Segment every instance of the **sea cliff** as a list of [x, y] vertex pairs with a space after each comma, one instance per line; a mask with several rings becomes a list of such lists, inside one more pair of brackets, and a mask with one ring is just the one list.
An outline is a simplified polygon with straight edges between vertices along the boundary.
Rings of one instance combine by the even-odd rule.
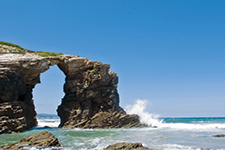
[[34, 107], [32, 91], [36, 84], [40, 83], [40, 74], [49, 69], [49, 66], [57, 65], [61, 71], [63, 71], [66, 76], [64, 87], [65, 95], [57, 110], [58, 114], [61, 119], [60, 127], [100, 128], [136, 127], [142, 126], [139, 121], [139, 117], [136, 115], [128, 115], [119, 105], [119, 96], [117, 91], [118, 77], [116, 73], [109, 70], [110, 66], [109, 64], [104, 64], [100, 62], [88, 60], [87, 58], [82, 58], [77, 55], [67, 55], [55, 53], [37, 52], [31, 51], [17, 46], [0, 44], [0, 49], [0, 117], [0, 133], [8, 133], [21, 132], [31, 128], [37, 125], [35, 106]]

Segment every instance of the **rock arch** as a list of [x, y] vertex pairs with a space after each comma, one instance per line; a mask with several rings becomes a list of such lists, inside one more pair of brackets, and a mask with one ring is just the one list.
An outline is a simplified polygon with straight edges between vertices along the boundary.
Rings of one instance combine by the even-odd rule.
[[65, 95], [57, 110], [58, 114], [61, 119], [60, 127], [68, 127], [99, 128], [106, 127], [139, 126], [140, 124], [139, 119], [137, 115], [127, 115], [123, 109], [119, 105], [119, 96], [117, 91], [118, 77], [116, 73], [109, 70], [110, 65], [95, 61], [90, 61], [86, 58], [82, 58], [76, 55], [64, 55], [52, 57], [41, 57], [33, 53], [15, 54], [8, 54], [0, 54], [0, 133], [5, 133], [20, 132], [37, 125], [35, 108], [32, 97], [32, 91], [36, 84], [40, 82], [40, 74], [49, 69], [49, 66], [57, 65], [62, 70], [66, 76], [64, 87]]

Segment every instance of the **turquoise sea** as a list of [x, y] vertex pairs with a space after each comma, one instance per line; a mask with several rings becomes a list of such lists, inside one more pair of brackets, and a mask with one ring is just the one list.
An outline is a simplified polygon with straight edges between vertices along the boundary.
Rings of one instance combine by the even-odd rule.
[[[59, 140], [62, 146], [57, 148], [44, 148], [44, 150], [58, 149], [63, 150], [101, 150], [111, 144], [119, 142], [140, 142], [151, 149], [156, 150], [225, 150], [225, 137], [213, 137], [213, 135], [221, 134], [225, 134], [225, 117], [212, 117], [190, 118], [161, 118], [157, 115], [148, 113], [148, 111], [145, 111], [145, 102], [140, 100], [133, 106], [128, 106], [126, 109], [127, 113], [132, 114], [139, 114], [141, 122], [148, 125], [148, 127], [142, 128], [131, 128], [127, 129], [123, 128], [117, 129], [82, 129], [78, 128], [72, 129], [61, 129], [56, 127], [60, 124], [60, 119], [56, 117], [46, 117], [38, 118], [38, 126], [28, 131], [22, 133], [8, 134], [4, 134], [0, 135], [0, 146], [2, 145], [14, 143], [18, 142], [21, 139], [32, 134], [38, 133], [44, 130], [47, 130], [55, 135]], [[48, 126], [52, 128], [45, 129], [44, 126]], [[38, 148], [33, 147], [32, 150], [36, 150]]]
[[[21, 133], [11, 134], [6, 134], [0, 135], [0, 145], [3, 145], [17, 142], [21, 139], [29, 135], [40, 132], [44, 130], [47, 130], [55, 135], [59, 140], [62, 146], [61, 149], [70, 150], [84, 150], [88, 149], [93, 150], [100, 150], [109, 145], [119, 142], [140, 142], [144, 145], [152, 149], [157, 150], [213, 150], [220, 150], [225, 149], [225, 137], [216, 138], [211, 135], [220, 134], [225, 134], [225, 118], [167, 118], [162, 119], [154, 120], [158, 124], [151, 127], [142, 128], [118, 129], [78, 129], [80, 128], [72, 129], [60, 129], [56, 127], [60, 121], [59, 118], [38, 118], [39, 125], [31, 130]], [[47, 125], [53, 128], [45, 129], [42, 128]], [[45, 150], [48, 150], [52, 148], [45, 148]], [[37, 149], [36, 147], [31, 149]]]

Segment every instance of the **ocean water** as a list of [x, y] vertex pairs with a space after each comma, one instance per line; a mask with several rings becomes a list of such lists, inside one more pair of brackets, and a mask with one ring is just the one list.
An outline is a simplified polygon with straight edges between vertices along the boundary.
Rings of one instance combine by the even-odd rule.
[[[141, 128], [134, 128], [126, 129], [122, 128], [118, 129], [81, 129], [77, 128], [73, 129], [61, 129], [57, 128], [57, 127], [61, 119], [57, 118], [38, 118], [38, 126], [28, 131], [22, 133], [10, 134], [6, 134], [0, 135], [0, 145], [3, 145], [17, 142], [21, 139], [29, 135], [33, 134], [38, 133], [44, 130], [47, 130], [55, 135], [59, 140], [62, 146], [61, 149], [66, 150], [101, 150], [111, 144], [119, 142], [140, 142], [151, 149], [156, 150], [225, 150], [225, 137], [214, 137], [211, 135], [221, 134], [225, 134], [225, 118], [220, 117], [220, 118], [215, 117], [213, 118], [158, 118], [158, 116], [150, 114], [144, 111], [144, 104], [142, 100], [135, 105], [131, 106], [127, 108], [127, 112], [131, 113], [136, 112], [141, 118], [141, 122], [149, 125], [149, 127]], [[51, 128], [44, 129], [43, 126], [50, 126]], [[54, 148], [43, 148], [46, 150], [55, 149]], [[35, 150], [38, 149], [34, 147], [31, 149]]]

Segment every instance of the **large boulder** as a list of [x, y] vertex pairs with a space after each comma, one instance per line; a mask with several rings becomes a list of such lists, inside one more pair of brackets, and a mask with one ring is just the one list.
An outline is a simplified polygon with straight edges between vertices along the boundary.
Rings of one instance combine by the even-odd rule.
[[38, 148], [50, 147], [55, 146], [61, 146], [58, 140], [53, 134], [48, 132], [48, 131], [45, 130], [45, 131], [32, 135], [29, 136], [22, 139], [17, 143], [13, 144], [11, 144], [0, 147], [0, 149], [20, 149], [26, 147], [26, 148], [30, 148], [34, 146]]

